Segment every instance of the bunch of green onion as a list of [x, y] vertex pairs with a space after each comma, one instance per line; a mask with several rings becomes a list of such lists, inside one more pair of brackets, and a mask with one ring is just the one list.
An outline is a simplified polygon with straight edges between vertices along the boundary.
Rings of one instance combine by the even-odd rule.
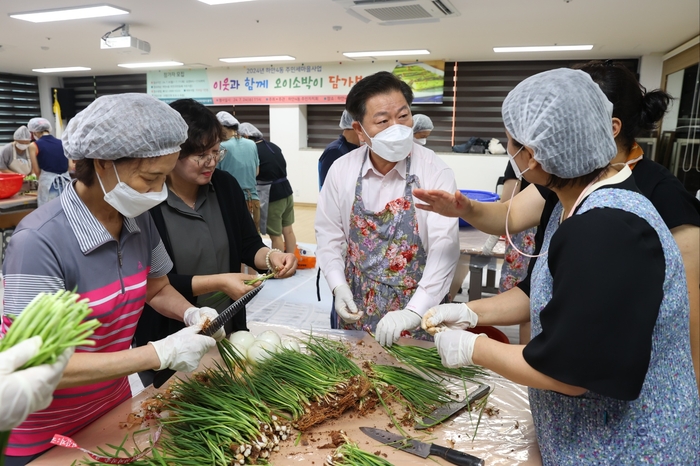
[[383, 388], [394, 387], [405, 401], [399, 399], [386, 390], [383, 390], [410, 411], [414, 417], [421, 418], [430, 414], [434, 409], [443, 404], [456, 401], [447, 391], [441, 383], [435, 380], [425, 378], [414, 372], [400, 367], [385, 365], [369, 364], [371, 372], [369, 376], [376, 389], [382, 390]]
[[476, 365], [465, 366], [457, 368], [448, 368], [443, 365], [439, 354], [435, 346], [427, 348], [423, 347], [407, 345], [399, 345], [395, 344], [390, 347], [384, 347], [385, 350], [399, 361], [417, 371], [432, 379], [443, 380], [446, 376], [451, 377], [465, 381], [480, 383], [480, 379], [487, 376], [486, 370]]
[[61, 290], [54, 294], [39, 293], [13, 322], [5, 336], [0, 341], [0, 352], [4, 351], [27, 339], [39, 335], [42, 339], [42, 344], [39, 352], [20, 368], [24, 369], [44, 364], [53, 364], [66, 349], [77, 346], [91, 346], [96, 343], [88, 338], [93, 334], [94, 330], [100, 326], [100, 322], [94, 319], [83, 321], [92, 311], [88, 305], [88, 299], [80, 300], [78, 294], [65, 290]]
[[256, 394], [273, 410], [289, 413], [293, 420], [297, 420], [305, 414], [312, 401], [324, 399], [328, 402], [327, 396], [336, 390], [350, 378], [320, 361], [311, 354], [307, 354], [288, 349], [281, 349], [272, 356], [256, 366], [251, 376], [251, 384]]
[[177, 464], [187, 465], [210, 464], [233, 464], [256, 463], [260, 460], [266, 461], [272, 451], [278, 451], [280, 441], [286, 440], [291, 433], [291, 427], [280, 420], [255, 392], [252, 387], [250, 377], [244, 370], [245, 360], [228, 340], [224, 339], [218, 345], [224, 364], [217, 364], [202, 377], [179, 382], [173, 389], [174, 397], [164, 403], [169, 415], [159, 421], [166, 434], [161, 441], [162, 447], [168, 455], [178, 459]]
[[325, 463], [326, 466], [393, 466], [391, 463], [379, 456], [365, 451], [359, 448], [356, 443], [347, 442], [337, 448], [333, 454], [328, 456]]
[[[53, 294], [39, 293], [12, 323], [8, 331], [0, 341], [0, 358], [2, 352], [34, 336], [39, 336], [43, 339], [39, 352], [25, 363], [19, 370], [46, 364], [53, 364], [66, 349], [77, 346], [91, 346], [95, 344], [93, 340], [89, 340], [95, 329], [100, 326], [100, 322], [95, 319], [84, 321], [93, 312], [88, 305], [88, 299], [81, 300], [78, 294], [63, 289]], [[0, 432], [0, 466], [4, 464], [4, 454], [10, 434], [9, 432]]]
[[323, 337], [317, 335], [309, 334], [308, 339], [305, 344], [307, 351], [312, 354], [330, 371], [338, 375], [350, 376], [363, 375], [361, 368], [350, 358], [350, 353], [348, 349], [342, 342]]

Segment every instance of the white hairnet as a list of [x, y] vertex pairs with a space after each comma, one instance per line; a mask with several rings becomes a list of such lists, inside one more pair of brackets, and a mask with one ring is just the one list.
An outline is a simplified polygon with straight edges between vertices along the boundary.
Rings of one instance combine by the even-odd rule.
[[239, 129], [238, 131], [240, 135], [247, 137], [259, 138], [263, 138], [263, 134], [256, 127], [250, 123], [244, 122], [239, 125]]
[[30, 132], [27, 127], [23, 125], [18, 128], [14, 133], [13, 138], [16, 141], [30, 141], [32, 136]]
[[228, 127], [233, 127], [239, 125], [239, 121], [229, 113], [224, 111], [221, 111], [216, 114], [218, 120], [223, 126]]
[[69, 159], [78, 160], [86, 158], [112, 160], [127, 157], [144, 158], [162, 156], [180, 151], [180, 145], [186, 141], [188, 126], [178, 112], [163, 102], [147, 94], [133, 93], [101, 96], [70, 120], [62, 136], [64, 153]]
[[27, 126], [30, 132], [37, 133], [47, 131], [51, 132], [52, 128], [50, 123], [46, 118], [37, 117], [29, 120], [29, 121]]
[[423, 114], [413, 114], [413, 133], [424, 131], [431, 131], [434, 129], [434, 125], [429, 117]]
[[540, 73], [524, 80], [509, 93], [502, 106], [502, 115], [506, 129], [516, 141], [534, 150], [534, 157], [546, 172], [565, 179], [580, 177], [606, 166], [617, 153], [617, 149], [612, 132], [612, 112], [613, 106], [591, 76], [583, 71], [561, 68]]
[[339, 126], [342, 130], [349, 130], [353, 129], [352, 124], [354, 120], [352, 116], [345, 110], [344, 110], [341, 117], [340, 121]]

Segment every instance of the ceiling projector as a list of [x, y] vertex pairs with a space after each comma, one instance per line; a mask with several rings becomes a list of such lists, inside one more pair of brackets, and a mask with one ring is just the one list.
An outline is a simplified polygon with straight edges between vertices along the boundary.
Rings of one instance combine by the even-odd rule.
[[[124, 24], [114, 30], [107, 33], [100, 38], [100, 49], [114, 49], [123, 52], [138, 52], [142, 54], [148, 54], [150, 51], [150, 43], [129, 35], [128, 25]], [[118, 31], [116, 30], [121, 30], [121, 35], [117, 36], [111, 36], [111, 33]]]

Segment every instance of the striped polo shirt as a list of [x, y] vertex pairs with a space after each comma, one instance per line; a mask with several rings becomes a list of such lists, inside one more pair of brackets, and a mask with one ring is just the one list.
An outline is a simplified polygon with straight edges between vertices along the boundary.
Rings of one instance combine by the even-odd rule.
[[[6, 254], [3, 270], [5, 314], [18, 315], [39, 292], [55, 292], [62, 289], [73, 290], [89, 300], [92, 313], [88, 318], [100, 320], [101, 325], [91, 338], [96, 345], [76, 348], [76, 352], [115, 352], [129, 349], [147, 294], [147, 279], [165, 276], [173, 266], [149, 213], [145, 213], [134, 219], [125, 218], [118, 243], [80, 200], [72, 183], [63, 192], [60, 197], [25, 217], [16, 228]], [[7, 450], [7, 456], [25, 456], [40, 453], [50, 448], [49, 442], [55, 434], [71, 435], [131, 397], [127, 376], [116, 379], [84, 386], [55, 391], [53, 401], [48, 408], [30, 415], [26, 421], [12, 431]], [[0, 333], [5, 334], [11, 321], [3, 314]]]

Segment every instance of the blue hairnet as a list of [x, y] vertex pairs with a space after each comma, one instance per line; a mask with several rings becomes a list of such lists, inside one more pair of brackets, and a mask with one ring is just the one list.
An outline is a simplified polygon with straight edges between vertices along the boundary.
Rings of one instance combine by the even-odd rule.
[[423, 114], [413, 114], [413, 134], [423, 131], [431, 131], [434, 129], [434, 125], [429, 117]]
[[263, 134], [256, 127], [250, 123], [245, 122], [240, 124], [238, 130], [239, 134], [246, 137], [259, 138], [263, 138]]
[[86, 158], [112, 160], [128, 157], [145, 158], [162, 156], [180, 151], [180, 145], [186, 141], [188, 126], [178, 112], [165, 103], [147, 94], [133, 93], [101, 96], [70, 120], [62, 136], [64, 153], [69, 159], [78, 160]]
[[37, 117], [29, 120], [29, 121], [27, 126], [30, 132], [37, 133], [47, 131], [51, 132], [52, 128], [50, 123], [46, 118]]
[[339, 126], [342, 130], [349, 130], [353, 129], [352, 124], [354, 120], [352, 116], [345, 110], [344, 110], [341, 117], [340, 121]]
[[516, 141], [534, 150], [534, 158], [541, 164], [544, 171], [564, 179], [576, 178], [590, 173], [599, 168], [605, 167], [618, 154], [612, 131], [612, 114], [613, 106], [591, 76], [583, 71], [561, 68], [540, 73], [524, 80], [509, 93], [502, 106], [503, 119], [506, 129]]

